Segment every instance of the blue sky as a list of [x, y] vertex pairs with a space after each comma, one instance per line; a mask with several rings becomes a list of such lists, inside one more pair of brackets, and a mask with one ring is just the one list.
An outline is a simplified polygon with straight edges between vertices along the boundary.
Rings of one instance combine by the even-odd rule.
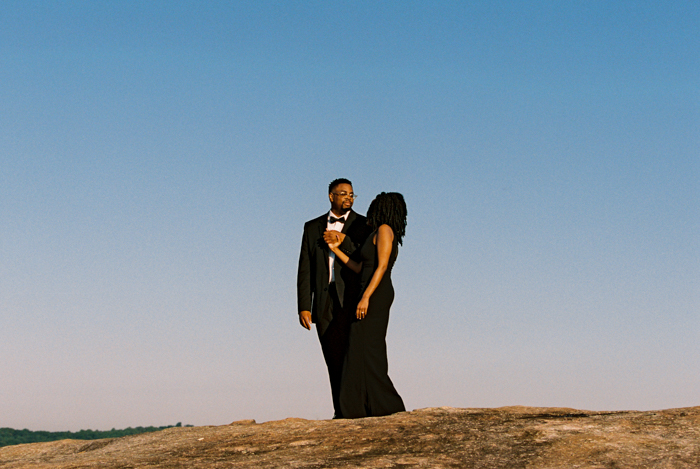
[[296, 324], [295, 275], [303, 222], [328, 210], [326, 186], [334, 177], [350, 177], [359, 196], [354, 207], [362, 214], [378, 191], [402, 191], [410, 209], [407, 235], [394, 271], [396, 294], [388, 336], [390, 374], [409, 409], [431, 407], [563, 406], [586, 409], [655, 409], [698, 405], [700, 390], [700, 182], [700, 6], [695, 2], [60, 2], [4, 2], [0, 22], [0, 332], [0, 426], [53, 430], [175, 424], [224, 424], [239, 419], [330, 418], [333, 408], [317, 336]]

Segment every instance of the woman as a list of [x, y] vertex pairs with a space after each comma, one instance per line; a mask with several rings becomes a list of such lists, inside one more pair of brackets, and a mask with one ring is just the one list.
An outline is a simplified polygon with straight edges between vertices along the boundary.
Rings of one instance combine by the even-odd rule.
[[335, 257], [361, 276], [361, 297], [356, 310], [357, 319], [351, 326], [348, 350], [344, 363], [340, 397], [340, 405], [344, 419], [387, 415], [405, 410], [404, 404], [388, 376], [388, 366], [385, 340], [389, 317], [389, 311], [395, 295], [391, 280], [391, 270], [398, 254], [398, 247], [405, 233], [407, 210], [403, 196], [399, 193], [381, 193], [371, 202], [367, 215], [367, 224], [374, 229], [361, 249], [361, 261], [351, 259], [337, 247], [340, 243], [329, 243], [329, 248], [335, 253]]

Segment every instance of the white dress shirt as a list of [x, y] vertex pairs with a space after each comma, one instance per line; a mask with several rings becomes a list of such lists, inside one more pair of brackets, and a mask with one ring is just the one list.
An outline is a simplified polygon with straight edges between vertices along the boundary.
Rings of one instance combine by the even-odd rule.
[[[340, 217], [337, 217], [329, 211], [327, 221], [327, 225], [326, 229], [330, 231], [330, 230], [342, 232], [345, 223], [338, 222], [330, 223], [330, 217], [332, 216], [335, 218], [343, 218], [347, 223], [347, 218], [350, 212], [349, 211]], [[335, 280], [334, 266], [335, 260], [335, 254], [331, 251], [329, 251], [329, 270], [330, 274], [329, 279], [329, 283], [334, 282]]]

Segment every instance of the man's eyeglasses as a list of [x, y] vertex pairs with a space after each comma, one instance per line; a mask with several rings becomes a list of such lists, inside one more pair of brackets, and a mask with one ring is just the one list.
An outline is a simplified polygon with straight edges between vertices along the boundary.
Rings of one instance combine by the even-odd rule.
[[349, 194], [345, 192], [342, 192], [338, 193], [331, 193], [337, 196], [342, 197], [344, 198], [349, 197], [354, 200], [355, 199], [358, 197], [356, 194], [352, 193]]

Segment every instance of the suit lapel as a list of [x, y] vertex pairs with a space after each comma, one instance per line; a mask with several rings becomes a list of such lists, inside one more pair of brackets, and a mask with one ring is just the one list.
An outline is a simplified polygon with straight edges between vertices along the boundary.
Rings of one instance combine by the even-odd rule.
[[351, 210], [345, 222], [341, 231], [343, 233], [347, 233], [349, 227], [352, 223], [356, 217], [356, 213], [355, 212]]
[[322, 253], [325, 276], [326, 279], [330, 277], [328, 257], [329, 257], [329, 249], [327, 245], [323, 239], [323, 234], [326, 230], [328, 218], [328, 213], [318, 218], [318, 223], [317, 228], [318, 230], [319, 248]]

